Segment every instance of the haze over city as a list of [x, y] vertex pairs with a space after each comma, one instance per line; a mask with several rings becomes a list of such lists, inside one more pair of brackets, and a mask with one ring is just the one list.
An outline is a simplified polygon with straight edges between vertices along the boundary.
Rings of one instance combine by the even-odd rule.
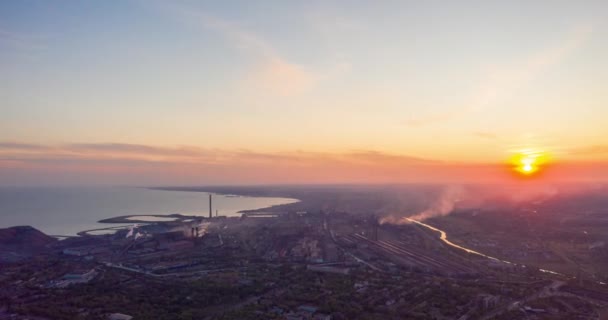
[[514, 320], [608, 320], [608, 94], [608, 1], [466, 1], [396, 1], [158, 0], [84, 1], [0, 0], [0, 320]]
[[238, 2], [157, 1], [83, 2], [7, 1], [0, 3], [0, 185], [141, 185], [246, 184], [462, 182], [521, 183], [510, 162], [517, 154], [542, 154], [546, 159], [532, 181], [539, 182], [604, 182], [608, 177], [608, 112], [604, 84], [608, 81], [606, 1], [567, 2], [559, 1], [386, 2], [381, 5], [369, 2], [290, 1]]

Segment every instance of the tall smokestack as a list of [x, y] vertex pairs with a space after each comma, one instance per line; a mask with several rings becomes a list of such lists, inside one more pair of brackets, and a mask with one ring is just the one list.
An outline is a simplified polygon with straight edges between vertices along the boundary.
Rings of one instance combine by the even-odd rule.
[[210, 192], [209, 197], [209, 218], [212, 218], [212, 195]]

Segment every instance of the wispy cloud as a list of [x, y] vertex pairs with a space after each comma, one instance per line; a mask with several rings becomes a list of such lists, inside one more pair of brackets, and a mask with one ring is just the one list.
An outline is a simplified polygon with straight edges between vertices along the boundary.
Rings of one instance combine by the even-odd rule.
[[296, 64], [290, 63], [285, 60], [279, 59], [275, 59], [267, 61], [256, 67], [254, 71], [247, 76], [246, 80], [247, 86], [253, 87], [257, 91], [261, 91], [267, 94], [272, 93], [282, 96], [290, 96], [303, 93], [309, 90], [315, 85], [318, 80], [317, 75], [307, 71], [304, 67]]
[[[0, 184], [45, 183], [65, 182], [65, 176], [72, 176], [80, 182], [98, 183], [102, 182], [140, 184], [144, 183], [183, 184], [230, 183], [234, 184], [267, 183], [399, 183], [410, 182], [439, 183], [496, 182], [511, 178], [503, 165], [495, 164], [448, 162], [369, 150], [356, 150], [338, 153], [300, 151], [284, 152], [260, 152], [248, 150], [228, 150], [210, 149], [188, 146], [167, 147], [136, 144], [108, 143], [79, 143], [56, 145], [37, 145], [3, 141], [0, 145]], [[608, 178], [607, 163], [596, 163], [592, 165], [570, 166], [566, 169], [553, 171], [559, 179], [583, 179], [593, 180]], [[592, 149], [596, 151], [604, 151], [604, 147]], [[559, 164], [566, 167], [570, 164]]]
[[308, 70], [305, 66], [291, 61], [279, 53], [277, 49], [262, 36], [251, 31], [245, 29], [235, 23], [210, 14], [202, 10], [187, 6], [172, 4], [168, 7], [175, 13], [178, 18], [192, 25], [216, 32], [224, 36], [236, 49], [244, 51], [254, 57], [257, 62], [244, 78], [245, 82], [243, 86], [247, 88], [252, 88], [257, 92], [261, 91], [265, 94], [274, 94], [286, 96], [302, 93], [313, 87], [319, 79], [319, 75]]
[[413, 127], [425, 126], [452, 120], [493, 105], [497, 102], [510, 96], [517, 90], [528, 86], [537, 78], [551, 68], [558, 65], [574, 52], [583, 46], [591, 36], [593, 29], [590, 25], [583, 25], [570, 30], [559, 43], [551, 45], [530, 54], [523, 60], [508, 64], [502, 64], [492, 67], [483, 81], [472, 94], [467, 104], [450, 108], [444, 112], [421, 117], [415, 117], [404, 121], [405, 125]]
[[590, 146], [575, 148], [569, 150], [568, 153], [574, 155], [608, 155], [608, 145], [594, 145]]
[[185, 147], [165, 148], [145, 145], [135, 144], [113, 143], [91, 143], [87, 144], [72, 144], [64, 146], [65, 149], [75, 152], [89, 152], [98, 153], [109, 152], [123, 154], [161, 155], [166, 156], [196, 156], [200, 154], [200, 150], [192, 147]]
[[434, 160], [410, 156], [389, 154], [381, 152], [368, 150], [364, 150], [362, 151], [357, 151], [347, 154], [346, 156], [351, 159], [358, 162], [368, 164], [375, 164], [379, 163], [400, 165], [409, 164], [407, 165], [422, 164], [438, 164], [442, 162]]
[[15, 142], [0, 142], [0, 150], [46, 150], [50, 147], [47, 146], [36, 144], [21, 143]]
[[[372, 150], [357, 150], [340, 153], [331, 153], [300, 151], [284, 152], [261, 152], [246, 150], [222, 150], [183, 146], [175, 147], [163, 147], [146, 145], [113, 143], [87, 144], [38, 145], [4, 142], [0, 146], [0, 177], [5, 174], [22, 170], [25, 175], [35, 172], [43, 172], [47, 175], [59, 176], [64, 172], [80, 172], [96, 182], [105, 179], [112, 175], [118, 180], [122, 179], [122, 175], [128, 176], [135, 175], [132, 181], [147, 181], [152, 177], [159, 177], [159, 183], [180, 183], [179, 179], [202, 183], [212, 181], [218, 183], [301, 183], [324, 182], [393, 182], [436, 179], [452, 164], [404, 155], [390, 154]], [[176, 175], [182, 177], [177, 180]]]
[[6, 160], [30, 161], [39, 160], [64, 160], [109, 159], [113, 160], [120, 159], [136, 160], [156, 162], [211, 163], [246, 163], [265, 162], [272, 163], [281, 162], [295, 164], [299, 162], [308, 163], [328, 161], [333, 162], [365, 164], [393, 164], [406, 165], [435, 163], [436, 161], [421, 158], [402, 155], [394, 155], [376, 151], [365, 150], [342, 153], [328, 153], [297, 151], [291, 152], [264, 153], [247, 150], [230, 150], [208, 149], [190, 146], [165, 147], [137, 144], [111, 143], [77, 143], [57, 145], [30, 144], [14, 142], [0, 142], [0, 157]]

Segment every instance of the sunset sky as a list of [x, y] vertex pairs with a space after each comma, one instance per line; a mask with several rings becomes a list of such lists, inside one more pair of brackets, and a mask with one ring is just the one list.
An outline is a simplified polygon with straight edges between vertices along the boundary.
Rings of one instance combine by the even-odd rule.
[[518, 151], [538, 151], [551, 155], [546, 174], [537, 178], [552, 181], [602, 181], [608, 179], [608, 1], [143, 1], [0, 1], [0, 185], [73, 184], [173, 184], [387, 182], [448, 182], [505, 181], [514, 179], [506, 164]]

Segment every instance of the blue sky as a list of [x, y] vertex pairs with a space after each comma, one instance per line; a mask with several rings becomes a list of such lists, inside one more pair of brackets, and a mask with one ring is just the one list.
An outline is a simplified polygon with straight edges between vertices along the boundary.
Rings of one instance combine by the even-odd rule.
[[[519, 149], [541, 149], [565, 159], [605, 161], [608, 130], [604, 124], [608, 116], [604, 83], [608, 82], [607, 3], [603, 1], [381, 1], [259, 1], [5, 1], [0, 3], [0, 142], [58, 146], [77, 143], [124, 144], [171, 148], [188, 147], [231, 152], [242, 150], [271, 154], [301, 152], [342, 154], [367, 151], [445, 161], [500, 162]], [[6, 157], [19, 158], [14, 150], [4, 150]], [[573, 150], [596, 150], [582, 154]]]

